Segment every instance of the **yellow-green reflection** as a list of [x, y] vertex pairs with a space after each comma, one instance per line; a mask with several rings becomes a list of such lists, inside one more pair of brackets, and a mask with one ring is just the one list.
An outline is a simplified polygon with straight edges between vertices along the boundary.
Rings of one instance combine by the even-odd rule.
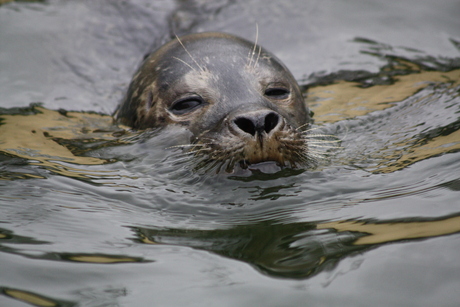
[[422, 71], [419, 73], [402, 76], [399, 76], [394, 84], [386, 85], [377, 85], [366, 88], [361, 88], [359, 83], [342, 81], [336, 83], [331, 85], [314, 87], [309, 90], [309, 96], [308, 101], [310, 106], [315, 113], [315, 121], [318, 123], [332, 123], [343, 120], [365, 115], [375, 111], [386, 109], [393, 106], [397, 102], [402, 101], [413, 95], [433, 82], [444, 83], [451, 82], [453, 87], [460, 85], [460, 70], [455, 70], [450, 72]]
[[[310, 92], [310, 104], [315, 113], [315, 120], [319, 123], [333, 123], [341, 120], [353, 118], [388, 108], [412, 96], [422, 89], [433, 83], [443, 83], [449, 85], [448, 89], [460, 86], [460, 69], [448, 72], [424, 71], [399, 77], [394, 84], [386, 85], [377, 85], [367, 88], [358, 87], [359, 83], [341, 81], [335, 84], [313, 88]], [[421, 142], [414, 142], [413, 136], [389, 145], [395, 150], [387, 150], [383, 152], [375, 152], [372, 156], [381, 162], [367, 169], [374, 173], [389, 173], [394, 172], [422, 160], [460, 149], [460, 131], [457, 130], [448, 135], [443, 135]]]
[[71, 255], [73, 256], [68, 256], [65, 258], [71, 261], [90, 263], [108, 264], [119, 263], [135, 262], [139, 262], [142, 261], [138, 258], [128, 257], [117, 256], [99, 255]]
[[[456, 150], [460, 150], [460, 130], [457, 130], [446, 136], [439, 136], [429, 141], [425, 144], [417, 146], [417, 145], [407, 148], [403, 151], [399, 150], [395, 150], [392, 154], [385, 157], [385, 161], [380, 164], [372, 171], [376, 173], [390, 173], [401, 169], [416, 162], [435, 156], [445, 153], [451, 152]], [[400, 145], [407, 145], [410, 140], [406, 140], [406, 143]], [[387, 161], [396, 159], [396, 162], [387, 162]]]
[[348, 231], [355, 232], [366, 233], [367, 235], [359, 238], [353, 243], [356, 245], [361, 245], [378, 244], [401, 240], [425, 238], [451, 234], [460, 232], [460, 216], [440, 220], [428, 221], [406, 222], [376, 223], [357, 221], [341, 221], [324, 223], [316, 225], [318, 229], [334, 229], [340, 232]]
[[[92, 176], [103, 177], [107, 171], [92, 172], [78, 168], [78, 165], [99, 165], [107, 163], [107, 160], [77, 155], [73, 152], [76, 148], [62, 141], [71, 140], [91, 141], [95, 139], [109, 141], [120, 141], [113, 135], [114, 131], [111, 116], [89, 113], [69, 112], [63, 113], [46, 109], [35, 105], [34, 110], [39, 113], [31, 115], [1, 115], [0, 136], [0, 151], [7, 155], [23, 158], [29, 160], [31, 165], [36, 165], [44, 167], [56, 173], [66, 176], [80, 178], [87, 178]], [[33, 178], [41, 177], [31, 174], [22, 174], [26, 177]]]
[[34, 306], [47, 307], [59, 306], [59, 303], [43, 296], [29, 292], [15, 289], [4, 289], [4, 291], [5, 295], [18, 300], [34, 305]]

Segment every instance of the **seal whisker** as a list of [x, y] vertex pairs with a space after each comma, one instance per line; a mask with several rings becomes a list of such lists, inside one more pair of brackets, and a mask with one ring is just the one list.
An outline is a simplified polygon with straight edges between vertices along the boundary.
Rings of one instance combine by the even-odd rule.
[[256, 52], [257, 45], [258, 39], [258, 25], [256, 22], [256, 33], [255, 42], [253, 48], [251, 49], [249, 54], [250, 56], [249, 60], [247, 64], [248, 67], [251, 68], [251, 66], [254, 56]]
[[178, 158], [185, 157], [189, 157], [187, 158], [193, 157], [197, 155], [197, 153], [204, 152], [209, 152], [208, 148], [203, 148], [205, 149], [200, 149], [192, 151], [188, 151], [177, 154], [176, 157], [180, 157]]
[[318, 148], [333, 149], [343, 149], [343, 147], [333, 146], [324, 146], [318, 145], [314, 145], [309, 147], [311, 148], [310, 149], [314, 148]]
[[312, 138], [326, 137], [327, 139], [327, 137], [337, 139], [337, 137], [333, 135], [327, 134], [315, 134], [317, 133], [313, 134], [309, 132], [311, 131], [305, 131], [300, 133], [307, 137]]
[[302, 137], [310, 143], [317, 143], [315, 144], [322, 143], [328, 143], [330, 144], [339, 143], [343, 141], [335, 136], [331, 135], [330, 135], [310, 134], [312, 135], [306, 134], [302, 134]]
[[234, 157], [231, 157], [229, 161], [227, 163], [225, 171], [229, 173], [233, 170], [236, 163], [236, 162]]
[[170, 157], [173, 163], [177, 163], [180, 164], [184, 162], [190, 162], [192, 160], [193, 156], [182, 153]]
[[176, 33], [175, 36], [178, 41], [185, 51], [189, 56], [192, 60], [202, 72], [205, 72], [205, 69], [199, 65], [197, 61], [195, 59], [190, 53], [185, 46], [181, 40]]
[[312, 164], [318, 165], [319, 163], [319, 161], [323, 161], [327, 158], [325, 156], [313, 154], [309, 156], [309, 158], [308, 162]]
[[255, 69], [259, 61], [262, 49], [261, 45], [260, 47], [259, 45], [259, 49], [257, 57], [253, 67]]
[[314, 140], [313, 141], [308, 139], [307, 140], [309, 146], [314, 146], [319, 147], [323, 146], [336, 147], [340, 147], [338, 143], [340, 142], [336, 141], [332, 141]]
[[[301, 130], [301, 129], [310, 125], [310, 122], [308, 122], [296, 128], [296, 130]], [[313, 128], [305, 131], [309, 131], [314, 129], [318, 129], [321, 127], [315, 127], [317, 128]]]
[[210, 152], [210, 148], [205, 148], [196, 150], [193, 151], [189, 151], [183, 154], [186, 154], [190, 156], [195, 156], [199, 153], [208, 153]]
[[181, 62], [190, 68], [194, 71], [198, 71], [194, 68], [189, 64], [183, 60], [179, 58], [173, 56], [172, 58], [173, 58]]
[[315, 150], [315, 148], [309, 148], [308, 150], [308, 154], [319, 154], [324, 155], [328, 152], [320, 150]]
[[316, 156], [325, 157], [326, 155], [326, 153], [325, 152], [321, 152], [313, 150], [309, 150], [308, 153], [308, 154], [312, 156]]
[[178, 154], [179, 157], [183, 156], [186, 157], [190, 157], [195, 155], [199, 152], [202, 152], [207, 150], [201, 149], [200, 150], [190, 151], [184, 152], [180, 154]]
[[[253, 67], [254, 71], [259, 61], [262, 49], [262, 47], [260, 46], [258, 46], [258, 51], [259, 49], [257, 56], [257, 57], [254, 63]], [[256, 22], [256, 40], [254, 49], [255, 47], [256, 49], [258, 37], [258, 25]]]
[[177, 148], [195, 147], [203, 147], [208, 145], [212, 145], [212, 143], [201, 143], [199, 144], [189, 144], [177, 145], [166, 147], [166, 149]]
[[309, 141], [309, 143], [338, 143], [342, 141], [339, 139], [330, 140], [317, 138], [315, 137], [305, 136], [305, 139]]
[[173, 161], [173, 163], [177, 163], [179, 164], [183, 162], [189, 162], [191, 161], [190, 157], [183, 157], [179, 156], [178, 158], [177, 156], [173, 158], [176, 158]]
[[206, 175], [206, 173], [210, 173], [210, 170], [220, 161], [216, 160], [208, 159], [204, 159], [200, 161], [199, 161], [196, 166], [195, 169], [198, 170], [202, 170]]
[[225, 148], [225, 150], [214, 150], [211, 156], [207, 155], [200, 157], [196, 155], [194, 156], [198, 158], [197, 168], [205, 172], [211, 172], [219, 173], [224, 170], [226, 172], [231, 172], [236, 162], [235, 160], [239, 160], [242, 152], [244, 148], [243, 144], [232, 148]]
[[328, 140], [314, 139], [306, 138], [306, 142], [307, 142], [309, 146], [320, 147], [326, 147], [337, 148], [341, 148], [340, 143], [343, 141], [339, 140]]

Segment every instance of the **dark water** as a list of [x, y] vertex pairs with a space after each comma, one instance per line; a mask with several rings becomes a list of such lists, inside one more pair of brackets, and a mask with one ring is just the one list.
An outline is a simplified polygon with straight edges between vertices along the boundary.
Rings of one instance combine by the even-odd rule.
[[[456, 1], [279, 1], [268, 4], [263, 1], [169, 1], [71, 1], [9, 2], [0, 6], [0, 289], [0, 306], [458, 306], [460, 301], [460, 240], [460, 3]], [[171, 158], [176, 152], [168, 148], [174, 131], [133, 132], [112, 124], [110, 114], [122, 97], [131, 76], [144, 55], [176, 33], [213, 30], [234, 33], [253, 40], [257, 23], [260, 43], [279, 56], [290, 67], [307, 94], [318, 131], [340, 137], [341, 146], [316, 168], [305, 170], [285, 170], [272, 174], [201, 176]]]

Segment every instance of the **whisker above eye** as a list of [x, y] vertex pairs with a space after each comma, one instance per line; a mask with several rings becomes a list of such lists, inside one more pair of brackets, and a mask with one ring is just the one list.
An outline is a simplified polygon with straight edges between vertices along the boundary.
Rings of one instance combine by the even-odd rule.
[[198, 71], [196, 69], [189, 64], [183, 60], [179, 58], [173, 56], [172, 58], [173, 58], [181, 62], [185, 65], [187, 66], [194, 71]]
[[182, 47], [192, 60], [202, 72], [205, 72], [205, 69], [201, 66], [200, 66], [196, 60], [187, 49], [178, 35], [175, 35], [176, 38]]

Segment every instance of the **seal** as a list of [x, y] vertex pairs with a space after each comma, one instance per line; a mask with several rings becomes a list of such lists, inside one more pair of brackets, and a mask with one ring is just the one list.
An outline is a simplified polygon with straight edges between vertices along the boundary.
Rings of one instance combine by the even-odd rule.
[[206, 32], [187, 35], [173, 40], [159, 48], [145, 59], [131, 81], [126, 96], [114, 114], [118, 122], [136, 129], [159, 128], [175, 124], [184, 127], [191, 133], [190, 144], [177, 144], [191, 157], [198, 159], [198, 165], [209, 167], [216, 166], [229, 172], [238, 164], [245, 168], [249, 165], [272, 160], [281, 166], [295, 167], [306, 164], [310, 159], [306, 132], [310, 119], [309, 112], [298, 84], [293, 76], [282, 62], [272, 54], [257, 44], [229, 34], [213, 32]]

